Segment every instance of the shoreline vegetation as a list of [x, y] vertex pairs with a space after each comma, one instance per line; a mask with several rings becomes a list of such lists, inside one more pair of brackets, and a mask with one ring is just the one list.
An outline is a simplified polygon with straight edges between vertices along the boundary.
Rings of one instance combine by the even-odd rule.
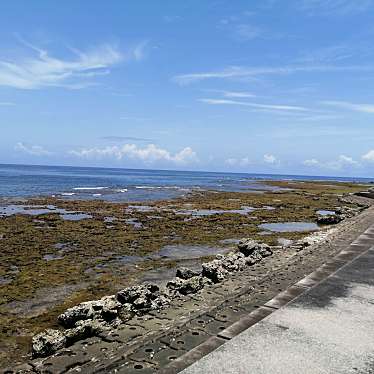
[[[77, 307], [80, 303], [98, 299], [110, 295], [117, 295], [116, 300], [110, 299], [113, 303], [132, 304], [126, 309], [131, 309], [136, 298], [145, 298], [145, 304], [155, 301], [155, 310], [162, 309], [163, 301], [154, 299], [150, 295], [156, 294], [167, 285], [182, 297], [187, 291], [180, 292], [180, 288], [194, 289], [197, 295], [206, 284], [208, 288], [220, 283], [208, 275], [208, 266], [204, 264], [205, 276], [201, 277], [201, 264], [228, 260], [232, 251], [236, 257], [224, 269], [244, 266], [250, 256], [259, 254], [264, 258], [274, 252], [282, 261], [287, 259], [286, 253], [302, 249], [305, 238], [321, 238], [338, 223], [357, 215], [366, 207], [365, 202], [351, 195], [368, 189], [369, 185], [343, 182], [265, 181], [267, 185], [278, 188], [264, 193], [243, 192], [195, 191], [180, 198], [142, 203], [115, 203], [98, 200], [67, 200], [56, 198], [35, 198], [24, 201], [8, 202], [2, 206], [13, 205], [0, 218], [0, 243], [3, 249], [0, 270], [1, 294], [0, 317], [0, 367], [14, 366], [30, 359], [32, 337], [47, 329], [63, 331], [60, 316], [70, 308]], [[180, 274], [179, 281], [175, 277], [177, 268], [190, 268], [191, 273]], [[136, 288], [145, 282], [155, 284], [159, 289]], [[77, 322], [66, 319], [64, 323], [70, 328]], [[248, 238], [252, 241], [238, 243], [241, 238]], [[108, 308], [109, 315], [119, 305]], [[131, 310], [133, 317], [138, 316], [137, 311]], [[133, 298], [131, 292], [138, 295]]]

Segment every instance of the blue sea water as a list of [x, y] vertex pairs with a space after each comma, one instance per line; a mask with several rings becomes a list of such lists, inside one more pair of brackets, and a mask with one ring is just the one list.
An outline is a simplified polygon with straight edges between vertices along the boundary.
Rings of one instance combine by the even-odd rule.
[[69, 199], [102, 199], [112, 201], [142, 201], [163, 199], [177, 197], [194, 190], [243, 191], [249, 190], [256, 191], [262, 191], [272, 189], [262, 182], [265, 180], [313, 180], [370, 182], [374, 179], [362, 178], [352, 178], [284, 175], [260, 174], [202, 172], [129, 169], [81, 167], [24, 165], [0, 165], [0, 198], [9, 197], [59, 196]]

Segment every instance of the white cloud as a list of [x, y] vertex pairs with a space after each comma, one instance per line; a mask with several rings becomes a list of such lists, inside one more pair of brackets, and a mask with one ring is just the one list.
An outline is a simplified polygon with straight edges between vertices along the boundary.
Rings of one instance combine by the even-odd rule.
[[196, 154], [189, 146], [174, 154], [153, 144], [150, 144], [142, 148], [134, 144], [125, 144], [121, 146], [109, 146], [102, 148], [95, 147], [78, 150], [71, 150], [69, 153], [74, 156], [85, 158], [114, 158], [118, 160], [127, 159], [139, 161], [149, 164], [160, 161], [170, 162], [179, 165], [183, 165], [199, 161]]
[[246, 157], [238, 159], [236, 158], [230, 158], [225, 160], [225, 164], [229, 166], [234, 166], [245, 167], [253, 163], [247, 158], [249, 157]]
[[365, 154], [362, 156], [363, 161], [364, 160], [370, 162], [374, 162], [374, 150], [371, 150], [369, 151]]
[[308, 159], [304, 161], [303, 160], [303, 164], [307, 166], [318, 166], [320, 164], [318, 160], [314, 159]]
[[322, 104], [332, 106], [339, 108], [358, 112], [367, 113], [374, 113], [374, 104], [358, 104], [342, 101], [323, 101]]
[[274, 75], [283, 75], [307, 72], [305, 73], [322, 72], [328, 73], [331, 72], [365, 72], [374, 71], [374, 67], [372, 66], [353, 65], [349, 66], [340, 66], [328, 65], [322, 64], [324, 65], [301, 65], [277, 67], [253, 67], [231, 66], [219, 71], [215, 71], [196, 73], [178, 75], [173, 78], [175, 82], [181, 85], [185, 85], [204, 80], [213, 79], [253, 79], [259, 76]]
[[199, 99], [200, 102], [206, 103], [212, 105], [232, 105], [245, 106], [260, 109], [280, 110], [293, 111], [308, 111], [308, 109], [303, 107], [297, 106], [282, 105], [274, 104], [261, 104], [248, 102], [231, 100], [221, 99]]
[[270, 154], [265, 154], [263, 157], [264, 162], [267, 163], [271, 164], [275, 164], [279, 163], [279, 159], [278, 161], [277, 159], [274, 155]]
[[229, 98], [252, 98], [256, 96], [256, 95], [253, 94], [248, 92], [244, 92], [226, 91], [222, 91], [223, 96]]
[[62, 58], [52, 57], [48, 51], [35, 46], [29, 43], [22, 41], [34, 54], [18, 60], [0, 60], [0, 86], [5, 86], [20, 89], [39, 89], [45, 87], [63, 87], [73, 89], [78, 89], [86, 87], [92, 84], [91, 78], [101, 75], [109, 74], [111, 67], [126, 58], [138, 60], [143, 58], [145, 45], [144, 43], [139, 44], [128, 53], [124, 55], [114, 46], [107, 44], [101, 45], [86, 51], [70, 48], [72, 55], [70, 58]]
[[30, 145], [22, 142], [18, 142], [15, 146], [14, 148], [16, 151], [26, 153], [30, 155], [39, 156], [47, 156], [52, 154], [53, 153], [49, 151], [38, 145]]
[[305, 166], [319, 168], [323, 169], [338, 170], [352, 168], [356, 168], [361, 166], [359, 162], [356, 161], [351, 157], [344, 155], [340, 155], [336, 160], [325, 162], [320, 162], [319, 160], [312, 158], [314, 159], [309, 159], [304, 161], [303, 163]]

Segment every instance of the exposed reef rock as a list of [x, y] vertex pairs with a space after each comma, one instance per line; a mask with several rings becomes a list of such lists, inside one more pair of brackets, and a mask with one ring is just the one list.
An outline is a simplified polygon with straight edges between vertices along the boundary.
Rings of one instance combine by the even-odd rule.
[[64, 333], [58, 330], [48, 329], [34, 336], [32, 340], [32, 349], [34, 357], [45, 357], [49, 355], [66, 346], [67, 339]]
[[114, 295], [110, 296], [106, 296], [101, 299], [93, 301], [84, 302], [78, 305], [68, 309], [58, 317], [58, 320], [61, 325], [67, 328], [75, 327], [77, 321], [86, 320], [98, 320], [96, 319], [103, 320], [109, 322], [116, 318], [118, 315], [119, 310], [121, 306], [121, 303], [117, 301]]
[[35, 336], [32, 341], [33, 357], [44, 357], [52, 354], [58, 350], [68, 346], [79, 340], [99, 335], [117, 327], [137, 315], [143, 315], [153, 310], [158, 310], [168, 307], [172, 299], [181, 295], [195, 294], [210, 284], [222, 282], [229, 274], [243, 270], [246, 266], [250, 266], [272, 254], [271, 246], [248, 239], [242, 239], [238, 246], [240, 252], [232, 252], [226, 255], [217, 255], [215, 260], [202, 264], [202, 269], [200, 273], [184, 267], [177, 269], [175, 278], [168, 283], [165, 289], [161, 289], [156, 284], [146, 283], [121, 290], [115, 295], [107, 296], [97, 300], [85, 302], [68, 309], [58, 317], [59, 323], [67, 330], [47, 330]]
[[165, 293], [161, 291], [157, 285], [149, 283], [146, 283], [141, 285], [130, 287], [118, 292], [117, 295], [117, 299], [122, 305], [122, 307], [129, 311], [138, 314], [144, 314], [152, 310], [155, 310], [163, 308], [168, 305], [170, 300]]
[[202, 289], [204, 288], [204, 287], [207, 283], [207, 279], [206, 279], [200, 275], [197, 275], [192, 277], [188, 279], [182, 279], [178, 277], [171, 281], [167, 283], [167, 288], [171, 291], [179, 292], [180, 294], [185, 295], [196, 293]]
[[177, 269], [176, 273], [176, 277], [178, 278], [185, 279], [183, 280], [189, 279], [198, 275], [199, 275], [199, 272], [191, 270], [191, 269], [185, 267], [181, 267]]

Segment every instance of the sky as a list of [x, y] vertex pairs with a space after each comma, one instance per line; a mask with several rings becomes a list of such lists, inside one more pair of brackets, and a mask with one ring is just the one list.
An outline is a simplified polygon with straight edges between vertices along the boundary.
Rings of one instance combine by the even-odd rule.
[[374, 0], [182, 0], [108, 0], [104, 1], [48, 0], [2, 0], [0, 7], [0, 163], [9, 163], [242, 172], [374, 177]]

